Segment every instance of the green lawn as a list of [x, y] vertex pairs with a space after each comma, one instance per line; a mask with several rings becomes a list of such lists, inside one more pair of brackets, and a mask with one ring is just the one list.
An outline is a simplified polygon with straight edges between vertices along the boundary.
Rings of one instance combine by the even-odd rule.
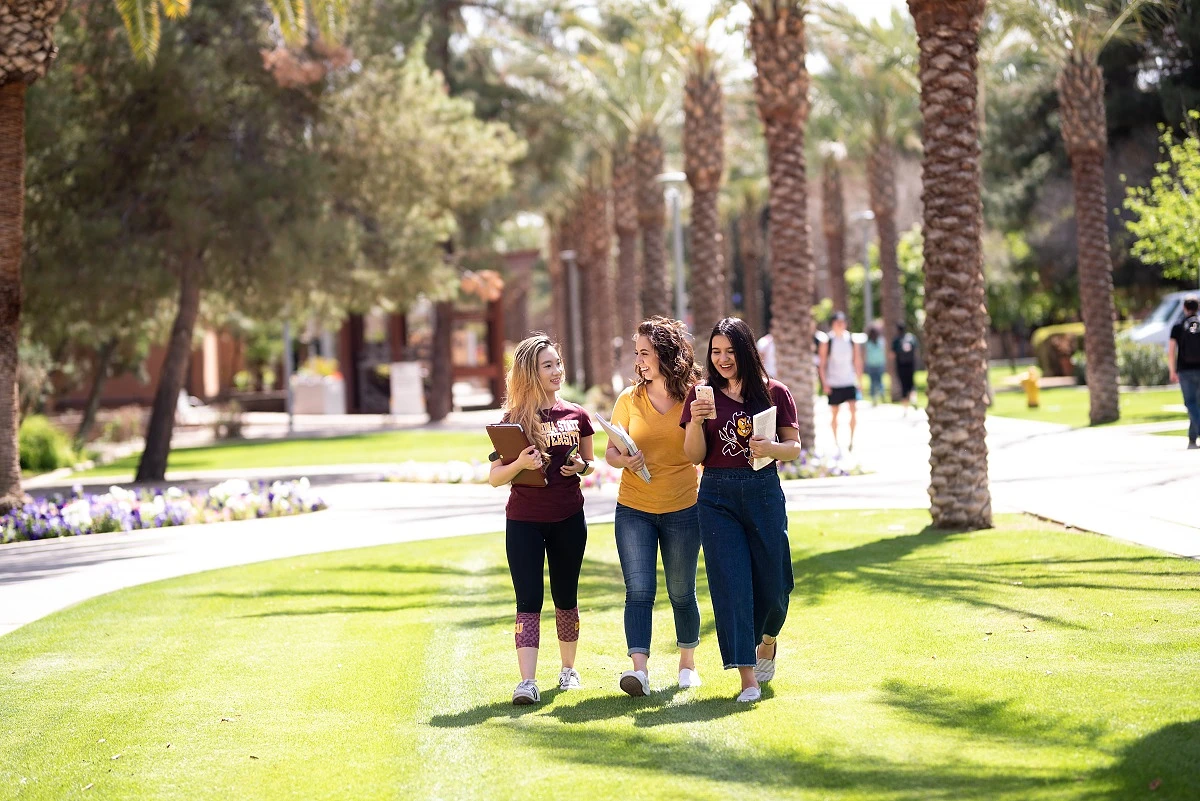
[[[492, 449], [489, 439], [484, 431], [407, 430], [328, 438], [247, 441], [193, 448], [176, 449], [171, 452], [167, 469], [193, 471], [238, 468], [271, 468], [334, 464], [393, 463], [408, 461], [485, 461]], [[132, 477], [136, 471], [139, 454], [78, 474], [84, 476]], [[594, 438], [595, 451], [601, 455], [608, 440], [601, 430]]]
[[[1040, 405], [1036, 410], [1028, 408], [1024, 393], [997, 393], [989, 414], [1063, 424], [1079, 427], [1088, 425], [1089, 400], [1086, 387], [1067, 387], [1041, 390]], [[1134, 424], [1188, 419], [1185, 411], [1170, 411], [1164, 408], [1178, 406], [1183, 402], [1177, 389], [1120, 393], [1121, 417], [1118, 424]]]
[[736, 678], [719, 667], [706, 586], [701, 580], [703, 688], [682, 693], [672, 688], [671, 628], [666, 597], [657, 605], [651, 698], [633, 700], [616, 692], [617, 676], [627, 663], [622, 632], [623, 584], [609, 526], [593, 526], [581, 589], [583, 635], [578, 663], [586, 689], [566, 694], [552, 689], [556, 672], [553, 615], [543, 615], [542, 705], [515, 709], [508, 700], [517, 677], [512, 646], [512, 600], [501, 534], [317, 555], [202, 574], [117, 592], [52, 616], [0, 639], [0, 797], [19, 799], [480, 799], [987, 799], [1196, 799], [1200, 794], [1200, 624], [1195, 610], [1200, 564], [1018, 517], [1001, 518], [995, 530], [955, 535], [928, 529], [924, 512], [846, 512], [793, 516], [796, 585], [776, 679], [756, 707], [735, 704]]

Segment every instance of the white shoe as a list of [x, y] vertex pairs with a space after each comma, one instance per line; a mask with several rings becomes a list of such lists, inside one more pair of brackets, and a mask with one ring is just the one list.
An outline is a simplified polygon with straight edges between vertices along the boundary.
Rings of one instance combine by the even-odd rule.
[[521, 681], [514, 690], [512, 703], [515, 705], [528, 705], [540, 702], [540, 693], [535, 679]]
[[702, 685], [702, 681], [697, 671], [693, 669], [684, 668], [679, 671], [679, 686], [684, 689], [698, 687]]
[[627, 670], [621, 674], [619, 685], [622, 691], [633, 697], [641, 697], [648, 696], [650, 692], [650, 688], [647, 675], [644, 671], [636, 670]]
[[579, 673], [573, 668], [567, 667], [563, 667], [559, 675], [559, 686], [561, 690], [576, 690], [581, 689], [581, 681]]
[[759, 687], [751, 687], [742, 691], [736, 699], [737, 702], [746, 703], [758, 702], [761, 698], [761, 691]]

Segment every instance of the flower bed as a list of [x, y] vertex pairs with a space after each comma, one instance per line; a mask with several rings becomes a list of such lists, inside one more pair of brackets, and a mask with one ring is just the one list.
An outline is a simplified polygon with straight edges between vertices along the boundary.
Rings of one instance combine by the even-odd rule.
[[[399, 465], [384, 477], [387, 481], [426, 483], [476, 484], [487, 483], [489, 463], [476, 461], [422, 462], [409, 461]], [[781, 480], [790, 480], [865, 475], [866, 471], [857, 462], [833, 457], [820, 457], [803, 453], [800, 458], [792, 462], [780, 463], [779, 472]], [[622, 471], [614, 468], [602, 460], [593, 462], [594, 472], [581, 479], [583, 488], [588, 488], [620, 483]]]
[[794, 461], [779, 463], [780, 480], [793, 480], [838, 477], [865, 475], [867, 471], [857, 462], [844, 458], [838, 458], [831, 456], [820, 457], [803, 451], [800, 458]]
[[284, 516], [326, 509], [325, 503], [312, 492], [307, 478], [296, 481], [252, 484], [242, 479], [230, 479], [206, 491], [191, 492], [176, 488], [133, 491], [113, 485], [105, 494], [86, 494], [78, 485], [70, 497], [57, 495], [25, 504], [0, 517], [0, 542], [8, 542], [156, 528], [181, 525]]

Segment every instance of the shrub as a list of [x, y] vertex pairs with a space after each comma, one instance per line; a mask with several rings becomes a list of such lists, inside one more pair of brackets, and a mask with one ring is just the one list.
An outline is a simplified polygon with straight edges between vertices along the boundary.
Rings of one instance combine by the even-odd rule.
[[142, 408], [136, 405], [127, 405], [114, 410], [105, 416], [101, 437], [104, 441], [114, 443], [125, 442], [142, 435], [144, 428]]
[[46, 471], [72, 465], [76, 459], [68, 436], [42, 415], [31, 415], [22, 420], [19, 431], [20, 467], [25, 470]]
[[1161, 346], [1150, 344], [1132, 342], [1122, 338], [1117, 342], [1117, 358], [1120, 384], [1130, 386], [1159, 386], [1167, 384], [1169, 379], [1169, 370], [1165, 353]]
[[1072, 375], [1071, 365], [1072, 355], [1083, 348], [1084, 328], [1083, 323], [1068, 323], [1039, 328], [1031, 335], [1031, 344], [1036, 356], [1038, 365], [1045, 376]]

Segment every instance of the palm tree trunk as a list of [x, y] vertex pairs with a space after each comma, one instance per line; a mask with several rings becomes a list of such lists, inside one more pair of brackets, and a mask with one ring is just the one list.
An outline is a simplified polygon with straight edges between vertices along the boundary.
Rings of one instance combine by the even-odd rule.
[[587, 279], [588, 312], [585, 319], [590, 331], [590, 348], [587, 355], [590, 365], [591, 380], [609, 397], [612, 393], [612, 378], [615, 372], [612, 343], [614, 322], [613, 286], [611, 270], [611, 232], [608, 208], [608, 190], [604, 187], [592, 185], [585, 190], [583, 200], [584, 219], [587, 227], [583, 254]]
[[838, 160], [834, 157], [828, 157], [824, 160], [822, 182], [822, 226], [827, 252], [830, 294], [834, 310], [847, 311], [848, 303], [845, 275], [845, 260], [846, 227], [843, 183]]
[[613, 214], [617, 240], [617, 272], [615, 290], [617, 333], [622, 343], [620, 360], [622, 369], [627, 369], [632, 361], [632, 338], [638, 324], [642, 319], [642, 276], [638, 269], [638, 246], [637, 165], [627, 147], [620, 147], [615, 154], [613, 168]]
[[433, 326], [429, 394], [426, 408], [431, 422], [438, 422], [446, 418], [453, 408], [452, 385], [453, 381], [452, 342], [455, 305], [453, 301], [441, 301], [434, 304], [434, 322]]
[[118, 341], [116, 337], [110, 337], [101, 344], [97, 351], [93, 378], [89, 390], [82, 417], [74, 438], [75, 448], [80, 452], [87, 443], [90, 432], [95, 422], [104, 384], [109, 376], [109, 372]]
[[1071, 162], [1077, 227], [1078, 277], [1083, 320], [1085, 325], [1085, 349], [1087, 360], [1087, 383], [1090, 403], [1089, 416], [1092, 425], [1114, 422], [1119, 418], [1119, 384], [1113, 323], [1115, 315], [1105, 176], [1107, 133], [1103, 71], [1095, 64], [1071, 62], [1063, 69], [1058, 85], [1064, 141]]
[[693, 192], [691, 219], [691, 235], [692, 285], [689, 293], [692, 309], [693, 330], [697, 353], [707, 353], [708, 347], [707, 337], [713, 325], [724, 316], [724, 309], [728, 290], [724, 259], [717, 190], [706, 190]]
[[988, 321], [982, 260], [982, 205], [977, 103], [977, 49], [985, 0], [908, 0], [920, 41], [921, 110], [923, 121], [923, 196], [925, 279], [925, 341], [928, 365], [928, 413], [931, 442], [931, 512], [935, 527], [975, 529], [990, 527], [992, 519], [986, 444], [987, 344]]
[[642, 263], [643, 284], [642, 306], [646, 317], [657, 315], [671, 316], [673, 306], [670, 280], [666, 270], [664, 229], [666, 213], [662, 190], [656, 178], [663, 170], [663, 147], [661, 139], [656, 132], [647, 132], [639, 135], [635, 141], [635, 152], [638, 174], [637, 200], [639, 225], [641, 229], [643, 254]]
[[22, 503], [19, 445], [18, 350], [22, 296], [21, 271], [24, 201], [25, 140], [24, 123], [25, 83], [19, 79], [0, 86], [0, 513]]
[[762, 285], [760, 265], [761, 257], [761, 230], [759, 210], [752, 207], [744, 210], [739, 219], [739, 247], [743, 273], [743, 314], [746, 321], [757, 335], [764, 333], [764, 322], [762, 312]]
[[567, 315], [567, 300], [565, 267], [561, 254], [563, 248], [562, 225], [560, 221], [551, 226], [547, 262], [551, 299], [551, 339], [560, 343], [566, 343]]
[[178, 399], [183, 388], [192, 350], [193, 335], [199, 311], [204, 267], [200, 256], [181, 266], [179, 305], [169, 338], [166, 353], [153, 402], [145, 440], [145, 448], [138, 465], [135, 482], [164, 481], [167, 467]]
[[812, 450], [815, 439], [813, 400], [814, 388], [812, 299], [815, 279], [807, 209], [807, 169], [805, 151], [805, 132], [809, 109], [808, 95], [809, 79], [805, 63], [804, 3], [797, 0], [753, 2], [750, 38], [757, 69], [755, 84], [757, 105], [764, 124], [768, 155], [770, 222], [768, 234], [772, 289], [771, 308], [771, 331], [775, 344], [779, 380], [789, 387], [796, 402], [800, 438], [804, 448]]
[[[888, 141], [875, 142], [868, 160], [870, 201], [879, 240], [881, 271], [881, 307], [884, 335], [888, 341], [895, 335], [897, 323], [904, 321], [904, 302], [898, 267], [894, 152]], [[893, 401], [898, 401], [902, 397], [893, 354], [888, 359]]]

